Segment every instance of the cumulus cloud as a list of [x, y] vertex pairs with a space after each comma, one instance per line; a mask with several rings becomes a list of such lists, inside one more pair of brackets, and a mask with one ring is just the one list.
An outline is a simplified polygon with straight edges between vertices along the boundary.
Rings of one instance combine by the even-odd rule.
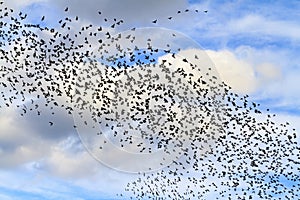
[[281, 73], [279, 67], [267, 62], [263, 63], [252, 63], [248, 60], [239, 58], [232, 52], [228, 50], [216, 51], [210, 50], [206, 50], [207, 53], [214, 63], [222, 79], [226, 83], [238, 92], [243, 93], [252, 93], [256, 91], [266, 83], [276, 80], [280, 79]]
[[281, 64], [283, 64], [277, 56], [282, 56], [282, 52], [277, 55], [264, 50], [251, 49], [253, 48], [240, 47], [232, 51], [226, 50], [218, 50], [220, 51], [208, 50], [206, 51], [208, 55], [212, 61], [215, 65], [222, 80], [230, 86], [237, 92], [244, 94], [257, 94], [258, 92], [263, 93], [269, 92], [276, 89], [278, 93], [278, 87], [277, 90], [278, 83], [282, 84], [284, 81], [284, 77], [282, 69]]
[[277, 49], [264, 48], [260, 49], [247, 46], [240, 46], [232, 51], [236, 56], [237, 58], [245, 61], [251, 64], [253, 67], [257, 76], [259, 85], [255, 94], [255, 100], [273, 99], [273, 101], [268, 103], [273, 107], [285, 107], [289, 110], [293, 108], [296, 109], [300, 107], [300, 101], [298, 95], [300, 93], [299, 82], [299, 63], [298, 58], [294, 51], [289, 49]]
[[261, 84], [265, 84], [264, 83], [269, 81], [270, 80], [275, 80], [279, 78], [280, 78], [281, 74], [280, 70], [273, 65], [269, 63], [262, 63], [256, 67], [257, 73], [261, 75], [263, 78], [261, 80]]
[[253, 67], [248, 63], [243, 60], [241, 60], [237, 59], [235, 55], [231, 52], [227, 50], [222, 51], [218, 51], [206, 50], [207, 53], [214, 63], [221, 77], [225, 83], [226, 83], [238, 92], [245, 93], [250, 93], [255, 91], [257, 86], [257, 82], [255, 78], [255, 73]]

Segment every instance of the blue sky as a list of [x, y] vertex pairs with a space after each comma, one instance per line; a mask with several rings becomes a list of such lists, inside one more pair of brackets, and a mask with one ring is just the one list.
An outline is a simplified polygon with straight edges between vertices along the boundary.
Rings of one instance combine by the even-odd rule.
[[[125, 20], [125, 24], [113, 32], [121, 32], [133, 27], [147, 27], [151, 26], [168, 28], [181, 32], [199, 43], [206, 52], [216, 67], [222, 80], [232, 87], [238, 94], [249, 94], [250, 99], [261, 104], [262, 109], [270, 108], [271, 112], [278, 116], [275, 120], [280, 123], [289, 120], [292, 126], [300, 130], [300, 89], [299, 85], [300, 69], [300, 13], [300, 1], [289, 1], [195, 1], [177, 0], [155, 1], [122, 0], [115, 1], [105, 0], [70, 0], [66, 1], [54, 0], [10, 0], [5, 3], [17, 11], [21, 10], [27, 13], [29, 22], [38, 22], [42, 16], [46, 16], [43, 25], [56, 26], [56, 21], [65, 15], [63, 11], [65, 7], [69, 7], [69, 16], [79, 16], [80, 22], [85, 25], [90, 23], [102, 25], [104, 16], [111, 20], [115, 17]], [[116, 199], [115, 193], [122, 192], [128, 181], [136, 179], [135, 175], [115, 171], [94, 160], [92, 156], [86, 152], [80, 141], [76, 132], [72, 127], [73, 119], [61, 111], [53, 118], [48, 110], [40, 118], [30, 114], [25, 117], [20, 117], [17, 109], [2, 107], [0, 111], [0, 199]], [[184, 13], [178, 16], [177, 11], [188, 9], [192, 10], [199, 9], [199, 13]], [[54, 127], [49, 127], [48, 120], [54, 120], [58, 125]], [[160, 19], [155, 26], [151, 22], [155, 19]], [[102, 11], [101, 19], [97, 14], [98, 10]], [[166, 20], [170, 16], [174, 16], [172, 21]], [[298, 143], [300, 135], [298, 133], [297, 137]]]

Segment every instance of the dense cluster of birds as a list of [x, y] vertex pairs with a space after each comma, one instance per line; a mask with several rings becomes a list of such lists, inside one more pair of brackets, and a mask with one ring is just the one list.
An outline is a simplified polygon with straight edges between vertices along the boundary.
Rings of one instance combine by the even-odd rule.
[[[300, 199], [300, 164], [299, 160], [300, 148], [297, 143], [296, 130], [291, 128], [289, 123], [278, 123], [268, 109], [262, 112], [258, 104], [249, 100], [249, 96], [237, 94], [217, 76], [210, 64], [201, 66], [202, 58], [198, 51], [189, 51], [177, 45], [166, 43], [164, 47], [158, 49], [154, 44], [157, 40], [156, 36], [140, 39], [138, 27], [118, 34], [115, 30], [125, 22], [121, 19], [103, 19], [103, 26], [81, 24], [78, 16], [66, 17], [58, 21], [58, 26], [53, 28], [27, 21], [27, 14], [8, 8], [1, 1], [0, 14], [0, 88], [1, 93], [0, 106], [5, 107], [16, 105], [22, 116], [30, 111], [40, 115], [44, 106], [54, 111], [55, 107], [61, 107], [81, 121], [75, 121], [74, 128], [90, 127], [93, 134], [80, 133], [83, 139], [85, 134], [94, 142], [91, 152], [96, 155], [109, 154], [107, 144], [112, 144], [118, 149], [138, 155], [151, 154], [160, 151], [161, 159], [155, 160], [158, 164], [151, 168], [143, 163], [141, 168], [138, 163], [131, 163], [125, 171], [136, 170], [140, 175], [138, 179], [129, 183], [122, 194], [118, 194], [119, 198], [145, 199]], [[200, 11], [187, 9], [176, 12], [177, 14]], [[170, 32], [170, 38], [178, 38], [178, 32]], [[149, 23], [157, 24], [160, 19], [155, 19]], [[44, 21], [48, 16], [42, 16], [40, 22]], [[55, 126], [54, 122], [49, 122], [49, 126]], [[69, 9], [65, 8], [65, 14], [68, 15]], [[171, 15], [168, 20], [174, 19]]]

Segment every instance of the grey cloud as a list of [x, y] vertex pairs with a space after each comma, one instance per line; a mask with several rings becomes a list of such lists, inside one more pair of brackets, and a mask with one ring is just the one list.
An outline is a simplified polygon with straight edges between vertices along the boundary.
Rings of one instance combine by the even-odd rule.
[[[63, 109], [56, 109], [55, 115], [52, 115], [50, 110], [43, 108], [40, 116], [37, 115], [35, 111], [27, 112], [27, 114], [22, 117], [20, 115], [19, 110], [6, 109], [2, 109], [0, 120], [0, 164], [0, 168], [14, 167], [22, 164], [47, 157], [51, 153], [53, 146], [60, 144], [61, 148], [65, 148], [69, 153], [76, 153], [83, 150], [77, 134], [73, 127], [73, 123], [71, 115], [68, 115]], [[54, 125], [50, 127], [48, 121], [53, 121]], [[72, 137], [76, 139], [72, 140], [65, 142], [64, 141]]]
[[[188, 6], [188, 2], [185, 0], [162, 0], [164, 1], [156, 0], [151, 1], [147, 0], [113, 0], [115, 1], [107, 0], [99, 0], [101, 1], [93, 0], [84, 1], [78, 0], [72, 0], [63, 1], [59, 0], [55, 0], [50, 2], [59, 8], [63, 11], [68, 6], [70, 14], [78, 15], [91, 21], [98, 23], [103, 17], [107, 17], [109, 19], [117, 18], [121, 19], [126, 20], [127, 23], [132, 23], [138, 25], [147, 22], [151, 22], [156, 17], [158, 18], [176, 14], [178, 10], [184, 9]], [[102, 11], [102, 15], [99, 16], [98, 11]]]
[[[55, 108], [52, 110], [46, 107], [41, 110], [41, 114], [37, 116], [37, 112], [32, 111], [28, 113], [25, 117], [27, 121], [28, 124], [33, 131], [34, 133], [34, 137], [40, 137], [41, 139], [52, 140], [60, 140], [69, 136], [72, 135], [76, 134], [76, 130], [73, 127], [73, 120], [71, 115], [67, 114], [67, 112], [62, 108]], [[54, 123], [51, 127], [49, 122], [50, 122]], [[51, 113], [54, 112], [54, 114]]]

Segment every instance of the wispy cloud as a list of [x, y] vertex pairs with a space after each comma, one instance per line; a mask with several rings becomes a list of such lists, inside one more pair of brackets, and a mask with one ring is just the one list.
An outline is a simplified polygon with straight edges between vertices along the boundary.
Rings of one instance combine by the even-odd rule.
[[299, 40], [300, 38], [300, 26], [298, 22], [296, 21], [291, 21], [277, 20], [267, 19], [266, 17], [258, 15], [253, 14], [249, 14], [241, 18], [229, 20], [228, 25], [228, 30], [231, 31], [227, 33], [233, 36], [236, 34], [244, 34], [256, 36], [261, 36], [265, 35], [270, 36], [287, 38], [293, 40]]

